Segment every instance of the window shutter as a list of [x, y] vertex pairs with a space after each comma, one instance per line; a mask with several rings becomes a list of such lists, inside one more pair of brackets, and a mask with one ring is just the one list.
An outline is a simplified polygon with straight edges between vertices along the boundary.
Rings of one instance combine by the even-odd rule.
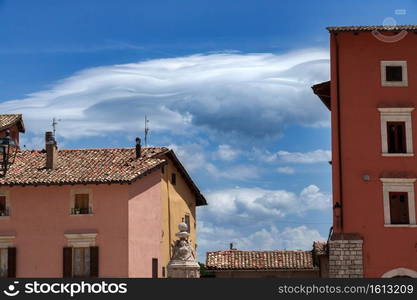
[[389, 193], [390, 201], [390, 210], [391, 224], [409, 224], [409, 220], [408, 199], [408, 194], [404, 192], [391, 192]]
[[90, 247], [90, 276], [93, 277], [98, 277], [99, 275], [99, 251], [97, 246], [94, 246]]
[[158, 278], [158, 259], [156, 258], [152, 258], [152, 278]]
[[8, 248], [8, 277], [13, 278], [17, 277], [16, 276], [16, 248], [12, 247]]
[[64, 278], [68, 278], [72, 277], [72, 247], [64, 247], [63, 250], [63, 276]]

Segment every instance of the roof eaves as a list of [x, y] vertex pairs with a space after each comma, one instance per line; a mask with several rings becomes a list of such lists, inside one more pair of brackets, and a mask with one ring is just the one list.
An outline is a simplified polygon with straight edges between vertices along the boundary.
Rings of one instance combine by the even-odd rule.
[[394, 26], [372, 25], [364, 25], [362, 26], [330, 26], [326, 28], [330, 33], [335, 32], [361, 32], [382, 31], [390, 31], [394, 32], [399, 31], [408, 31], [413, 32], [417, 31], [417, 25], [398, 25]]
[[186, 181], [190, 186], [196, 196], [196, 205], [199, 206], [207, 205], [207, 202], [205, 198], [201, 193], [199, 189], [194, 182], [188, 173], [185, 168], [177, 157], [172, 149], [167, 149], [167, 150], [158, 154], [157, 156], [166, 155], [173, 160], [174, 163], [178, 168], [184, 177], [185, 177]]

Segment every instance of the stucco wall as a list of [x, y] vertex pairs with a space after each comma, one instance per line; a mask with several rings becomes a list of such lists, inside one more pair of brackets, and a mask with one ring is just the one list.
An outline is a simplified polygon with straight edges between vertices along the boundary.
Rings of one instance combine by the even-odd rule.
[[[16, 235], [15, 244], [17, 248], [17, 277], [62, 277], [63, 247], [67, 246], [67, 240], [63, 234], [68, 233], [80, 233], [97, 232], [96, 244], [99, 248], [99, 277], [124, 277], [128, 275], [128, 236], [127, 232], [128, 220], [127, 209], [128, 189], [127, 185], [113, 184], [109, 185], [41, 186], [35, 187], [31, 186], [23, 187], [0, 188], [0, 191], [8, 191], [10, 198], [11, 217], [0, 219], [0, 235]], [[93, 215], [70, 215], [70, 194], [73, 189], [91, 189], [92, 197]]]
[[[339, 33], [337, 37], [339, 44], [340, 90], [342, 151], [343, 187], [343, 208], [344, 232], [353, 233], [358, 232], [363, 238], [364, 277], [380, 277], [387, 271], [401, 267], [417, 270], [417, 228], [409, 227], [392, 228], [384, 226], [384, 216], [382, 184], [379, 178], [390, 176], [399, 177], [406, 176], [417, 177], [417, 155], [409, 157], [381, 157], [381, 135], [379, 107], [416, 107], [417, 79], [417, 36], [409, 32], [404, 39], [394, 43], [384, 43], [378, 40], [369, 32], [357, 35], [350, 33]], [[339, 165], [338, 159], [336, 97], [337, 90], [336, 75], [336, 46], [333, 38], [331, 45], [332, 63], [332, 122], [333, 186], [333, 202], [339, 201], [338, 169]], [[408, 87], [381, 87], [380, 62], [381, 60], [406, 60], [408, 64]], [[411, 112], [413, 132], [413, 149], [417, 152], [417, 110]], [[362, 178], [365, 174], [370, 176], [370, 180], [365, 182]]]
[[135, 182], [129, 186], [128, 217], [128, 224], [129, 246], [128, 250], [129, 268], [129, 277], [152, 277], [152, 258], [158, 259], [158, 277], [161, 277], [161, 243], [162, 239], [161, 212], [161, 172], [157, 170]]
[[[189, 188], [184, 179], [180, 174], [170, 159], [166, 158], [168, 163], [162, 176], [161, 187], [162, 192], [161, 196], [162, 202], [162, 207], [163, 241], [161, 245], [162, 259], [160, 269], [168, 264], [170, 257], [171, 246], [177, 239], [175, 235], [178, 231], [178, 225], [187, 212], [190, 216], [190, 240], [195, 250], [196, 240], [196, 214], [195, 197]], [[176, 172], [176, 185], [171, 185], [171, 174]]]

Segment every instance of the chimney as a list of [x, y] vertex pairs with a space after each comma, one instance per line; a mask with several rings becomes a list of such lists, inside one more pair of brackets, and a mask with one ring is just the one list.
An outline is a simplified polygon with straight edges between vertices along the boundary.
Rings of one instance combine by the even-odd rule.
[[45, 139], [46, 159], [46, 169], [54, 169], [56, 168], [57, 160], [57, 147], [56, 142], [54, 136], [52, 132], [46, 132], [45, 135]]
[[139, 159], [141, 156], [141, 140], [138, 136], [136, 139], [136, 159]]

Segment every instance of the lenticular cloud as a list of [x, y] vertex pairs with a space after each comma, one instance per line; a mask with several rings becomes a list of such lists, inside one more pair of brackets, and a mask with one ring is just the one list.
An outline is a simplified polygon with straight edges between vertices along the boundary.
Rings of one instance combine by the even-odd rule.
[[304, 126], [326, 126], [328, 122], [328, 115], [311, 91], [310, 86], [316, 82], [328, 79], [328, 51], [310, 49], [281, 55], [269, 54], [212, 54], [152, 60], [134, 63], [99, 67], [83, 70], [67, 78], [57, 82], [49, 89], [29, 94], [26, 98], [7, 101], [0, 103], [0, 112], [5, 113], [23, 113], [28, 130], [36, 134], [42, 132], [50, 124], [52, 117], [61, 118], [60, 133], [64, 138], [99, 135], [116, 131], [130, 131], [143, 127], [143, 116], [147, 114], [152, 116], [152, 130], [157, 131], [178, 134], [182, 132], [196, 132], [219, 133], [224, 136], [230, 135], [254, 138], [261, 138], [278, 136], [285, 125], [297, 123]]

